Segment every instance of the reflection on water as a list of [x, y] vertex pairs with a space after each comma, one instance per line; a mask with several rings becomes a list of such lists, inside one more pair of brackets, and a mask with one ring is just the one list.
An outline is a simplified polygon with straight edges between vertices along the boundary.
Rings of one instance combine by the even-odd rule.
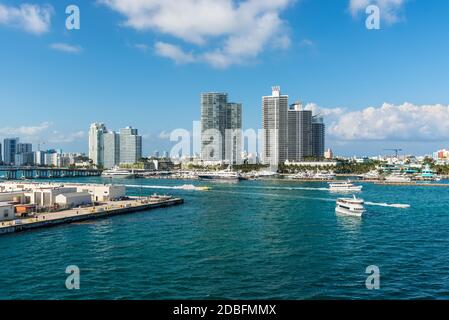
[[362, 224], [363, 215], [362, 217], [352, 216], [347, 215], [337, 212], [335, 212], [337, 218], [337, 222], [339, 226], [348, 231], [357, 232], [359, 232]]

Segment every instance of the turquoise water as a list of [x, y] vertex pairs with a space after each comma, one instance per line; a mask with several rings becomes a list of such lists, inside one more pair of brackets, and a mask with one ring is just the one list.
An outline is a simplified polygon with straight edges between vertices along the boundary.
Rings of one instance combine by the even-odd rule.
[[[448, 188], [427, 187], [379, 186], [365, 183], [361, 197], [372, 203], [410, 204], [410, 208], [404, 209], [374, 205], [367, 206], [368, 212], [362, 219], [336, 216], [334, 209], [337, 195], [324, 190], [326, 183], [303, 183], [283, 181], [246, 181], [238, 184], [222, 183], [209, 183], [214, 189], [209, 192], [138, 188], [127, 188], [130, 194], [170, 193], [185, 198], [185, 205], [80, 224], [69, 225], [0, 237], [0, 299], [341, 299], [399, 299], [422, 298], [449, 299], [449, 217]], [[65, 268], [70, 265], [77, 265], [81, 271], [81, 290], [68, 291], [65, 287]], [[185, 184], [206, 185], [196, 181], [150, 180], [139, 179], [120, 182], [127, 184], [174, 186]], [[370, 265], [377, 265], [380, 269], [380, 290], [367, 290], [365, 268]], [[87, 178], [76, 180], [82, 182], [106, 182], [100, 178]]]

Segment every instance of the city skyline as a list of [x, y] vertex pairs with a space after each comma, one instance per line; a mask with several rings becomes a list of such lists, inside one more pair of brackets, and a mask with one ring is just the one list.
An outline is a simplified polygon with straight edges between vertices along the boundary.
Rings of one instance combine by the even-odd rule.
[[[405, 1], [381, 1], [389, 15], [382, 20], [381, 30], [366, 30], [364, 9], [356, 6], [356, 1], [284, 1], [274, 1], [270, 7], [258, 7], [247, 13], [249, 21], [260, 22], [261, 17], [273, 17], [273, 24], [259, 36], [254, 56], [246, 53], [252, 49], [240, 43], [230, 51], [218, 44], [230, 42], [253, 29], [242, 23], [224, 30], [206, 30], [203, 25], [181, 25], [193, 28], [193, 39], [181, 32], [171, 20], [164, 26], [147, 23], [164, 11], [163, 4], [158, 5], [151, 13], [142, 17], [144, 23], [139, 28], [133, 15], [120, 9], [118, 1], [79, 1], [82, 22], [80, 30], [69, 31], [64, 28], [66, 16], [64, 4], [55, 3], [48, 9], [45, 1], [34, 1], [39, 26], [27, 25], [26, 14], [12, 16], [13, 9], [20, 9], [24, 1], [0, 2], [4, 14], [0, 20], [0, 36], [7, 43], [0, 54], [2, 74], [0, 85], [1, 106], [5, 121], [0, 122], [0, 139], [17, 136], [36, 145], [44, 141], [49, 149], [59, 147], [67, 151], [88, 153], [86, 123], [103, 122], [117, 128], [130, 124], [141, 129], [145, 155], [158, 150], [169, 150], [168, 133], [177, 128], [191, 129], [191, 121], [200, 119], [198, 96], [200, 92], [218, 91], [228, 92], [243, 105], [244, 128], [259, 128], [260, 97], [271, 85], [280, 84], [293, 100], [300, 100], [314, 109], [319, 109], [325, 116], [329, 144], [337, 155], [382, 155], [384, 148], [400, 147], [408, 153], [426, 154], [449, 145], [449, 98], [447, 77], [449, 45], [442, 40], [449, 29], [444, 14], [449, 8], [449, 4]], [[242, 14], [234, 1], [230, 17]], [[20, 117], [14, 117], [18, 109], [24, 114]], [[188, 2], [189, 8], [197, 9], [193, 2]]]

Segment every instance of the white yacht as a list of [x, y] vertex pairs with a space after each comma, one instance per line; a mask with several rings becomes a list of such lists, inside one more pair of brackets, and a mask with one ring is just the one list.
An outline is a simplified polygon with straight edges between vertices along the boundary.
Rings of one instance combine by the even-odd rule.
[[103, 171], [102, 173], [102, 177], [111, 178], [135, 178], [136, 176], [136, 174], [127, 170], [122, 170], [117, 167], [115, 167], [112, 169]]
[[333, 180], [335, 179], [335, 175], [334, 173], [322, 172], [317, 172], [313, 177], [313, 179], [323, 180], [324, 181]]
[[359, 177], [364, 180], [378, 180], [380, 176], [377, 170], [373, 170], [359, 176]]
[[208, 172], [200, 173], [198, 174], [198, 178], [204, 180], [217, 180], [234, 181], [238, 181], [246, 179], [240, 174], [241, 173], [226, 170], [224, 171]]
[[340, 181], [330, 182], [329, 185], [329, 191], [346, 192], [357, 192], [362, 190], [363, 186], [359, 185], [355, 185], [349, 180], [347, 181]]
[[345, 215], [361, 217], [366, 211], [364, 207], [364, 201], [363, 199], [359, 199], [354, 196], [353, 198], [341, 198], [337, 199], [336, 204], [336, 210], [335, 208], [336, 213], [339, 213]]
[[278, 174], [277, 172], [267, 171], [259, 171], [254, 174], [255, 179], [256, 178], [264, 178], [277, 176]]
[[290, 179], [303, 180], [309, 179], [313, 178], [313, 174], [309, 172], [300, 172], [293, 175], [289, 176]]
[[403, 174], [391, 174], [385, 178], [385, 182], [392, 183], [409, 183], [412, 181], [411, 178]]

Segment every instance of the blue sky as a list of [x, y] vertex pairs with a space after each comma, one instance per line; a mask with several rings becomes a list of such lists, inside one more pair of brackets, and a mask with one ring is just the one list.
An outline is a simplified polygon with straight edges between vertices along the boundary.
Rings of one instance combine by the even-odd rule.
[[[416, 0], [304, 0], [292, 1], [286, 0], [258, 1], [257, 7], [252, 0], [185, 1], [182, 8], [173, 7], [173, 1], [102, 0], [98, 1], [0, 1], [0, 137], [17, 136], [35, 143], [44, 141], [48, 147], [60, 147], [67, 151], [87, 151], [87, 129], [91, 122], [100, 121], [115, 130], [128, 125], [137, 127], [144, 136], [144, 152], [169, 149], [171, 145], [161, 133], [178, 128], [192, 129], [192, 120], [199, 120], [199, 94], [205, 91], [226, 91], [232, 101], [244, 103], [244, 127], [259, 129], [261, 121], [261, 96], [270, 94], [272, 85], [280, 85], [284, 94], [289, 94], [291, 102], [300, 100], [326, 115], [328, 131], [328, 146], [341, 155], [384, 153], [383, 148], [400, 147], [411, 153], [430, 153], [436, 149], [449, 146], [449, 47], [449, 2]], [[82, 29], [69, 31], [65, 27], [65, 7], [71, 3], [80, 7]], [[367, 4], [378, 4], [381, 10], [381, 30], [368, 30], [365, 26]], [[31, 11], [23, 9], [25, 3], [33, 6]]]

